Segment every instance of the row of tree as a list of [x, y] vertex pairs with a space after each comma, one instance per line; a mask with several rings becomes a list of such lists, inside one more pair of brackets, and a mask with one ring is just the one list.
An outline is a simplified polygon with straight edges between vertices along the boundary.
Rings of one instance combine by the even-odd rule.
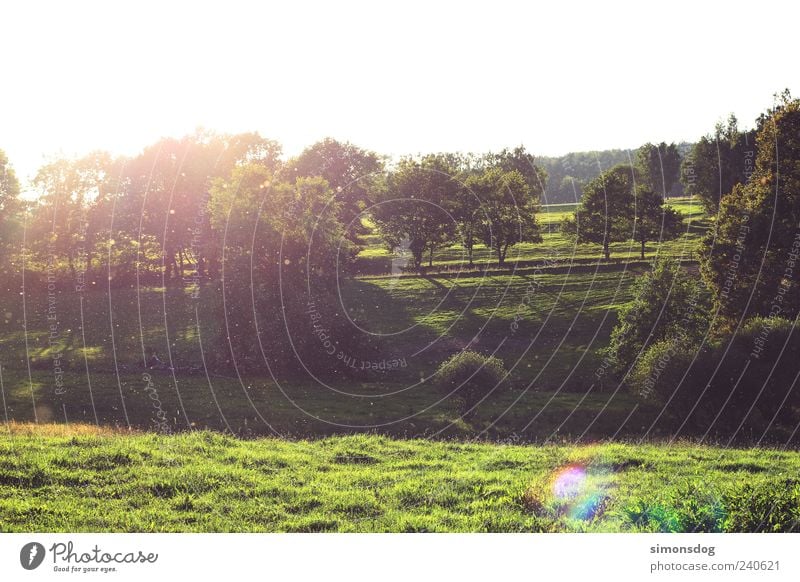
[[[57, 159], [41, 168], [32, 182], [40, 197], [32, 204], [18, 201], [19, 185], [5, 155], [0, 153], [0, 266], [19, 269], [21, 260], [9, 248], [24, 226], [29, 254], [27, 266], [65, 265], [74, 276], [78, 270], [91, 273], [102, 257], [111, 258], [115, 277], [124, 282], [137, 268], [140, 275], [163, 275], [166, 282], [181, 282], [188, 269], [201, 277], [215, 279], [219, 274], [219, 243], [208, 212], [212, 183], [230, 178], [235, 167], [252, 163], [263, 167], [278, 181], [290, 183], [300, 177], [322, 177], [335, 194], [339, 218], [349, 240], [356, 243], [364, 232], [363, 217], [368, 214], [377, 222], [387, 246], [408, 248], [418, 268], [426, 253], [430, 264], [435, 250], [455, 242], [462, 242], [471, 265], [475, 245], [481, 243], [492, 248], [501, 266], [514, 243], [541, 241], [535, 215], [554, 179], [568, 170], [582, 177], [566, 175], [583, 203], [575, 218], [563, 226], [581, 242], [600, 243], [608, 259], [610, 243], [632, 239], [643, 244], [656, 238], [669, 239], [676, 235], [676, 216], [663, 208], [663, 199], [682, 183], [687, 193], [698, 197], [709, 213], [715, 213], [721, 200], [753, 172], [755, 132], [741, 132], [733, 115], [726, 125], [718, 124], [714, 134], [701, 138], [685, 155], [687, 144], [646, 144], [632, 154], [618, 150], [535, 160], [523, 147], [484, 155], [438, 154], [402, 159], [385, 175], [386, 160], [376, 153], [330, 139], [322, 140], [291, 160], [282, 160], [280, 144], [255, 134], [221, 135], [202, 131], [182, 139], [163, 139], [132, 158], [115, 158], [101, 151], [76, 159]], [[603, 172], [604, 162], [621, 161], [612, 172]]]

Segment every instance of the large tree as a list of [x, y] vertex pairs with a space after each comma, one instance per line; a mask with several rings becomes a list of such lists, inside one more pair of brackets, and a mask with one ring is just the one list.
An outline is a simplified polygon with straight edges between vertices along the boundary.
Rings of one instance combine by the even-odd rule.
[[305, 367], [319, 373], [333, 373], [337, 350], [345, 350], [347, 345], [346, 322], [335, 294], [338, 261], [352, 254], [352, 245], [342, 248], [343, 228], [337, 217], [338, 205], [329, 203], [333, 192], [323, 178], [299, 178], [291, 183], [279, 182], [271, 172], [262, 165], [248, 164], [236, 167], [229, 179], [216, 179], [212, 187], [209, 212], [213, 228], [224, 234], [220, 239], [222, 262], [222, 311], [215, 320], [218, 324], [215, 355], [221, 365], [247, 370], [262, 370], [266, 367], [273, 372], [298, 373]]
[[626, 241], [631, 238], [633, 231], [630, 221], [635, 183], [635, 170], [629, 167], [618, 165], [602, 174], [587, 184], [584, 190], [580, 205], [576, 210], [572, 218], [566, 218], [562, 225], [563, 230], [576, 238], [578, 243], [592, 243], [602, 245], [604, 259], [610, 260], [610, 243]]
[[752, 315], [778, 316], [794, 319], [800, 310], [800, 290], [797, 273], [800, 240], [800, 101], [783, 94], [781, 100], [763, 120], [756, 139], [757, 151], [754, 171], [746, 184], [737, 184], [729, 195], [722, 199], [714, 228], [704, 240], [701, 255], [702, 273], [714, 295], [723, 326]]
[[11, 233], [11, 221], [13, 216], [16, 212], [18, 207], [19, 185], [14, 169], [10, 165], [8, 159], [4, 151], [0, 149], [0, 261], [4, 255], [3, 248], [8, 244]]
[[356, 146], [348, 142], [343, 143], [330, 138], [325, 138], [304, 150], [300, 155], [286, 163], [283, 174], [284, 179], [319, 176], [325, 179], [332, 189], [337, 202], [340, 221], [348, 228], [346, 236], [355, 241], [359, 235], [366, 232], [359, 219], [363, 211], [371, 204], [373, 196], [373, 186], [383, 168], [383, 161], [376, 153]]
[[581, 203], [572, 217], [565, 220], [562, 225], [563, 230], [576, 238], [578, 243], [592, 243], [602, 245], [604, 258], [610, 260], [610, 244], [633, 239], [641, 244], [641, 257], [644, 258], [645, 246], [647, 242], [655, 240], [671, 240], [680, 235], [682, 222], [680, 214], [670, 207], [665, 207], [663, 198], [650, 189], [638, 168], [619, 165], [603, 173], [585, 187]]
[[653, 241], [660, 242], [677, 239], [684, 231], [682, 217], [676, 210], [669, 206], [665, 206], [663, 198], [658, 194], [645, 187], [634, 189], [633, 214], [635, 222], [632, 239], [640, 243], [641, 260], [645, 260], [646, 243]]
[[417, 159], [404, 157], [387, 177], [387, 186], [381, 197], [372, 208], [372, 214], [388, 247], [392, 249], [406, 245], [412, 255], [415, 268], [420, 269], [426, 251], [430, 267], [435, 250], [452, 243], [457, 228], [453, 216], [448, 209], [456, 199], [460, 185], [456, 173], [447, 157], [433, 154]]
[[518, 170], [506, 171], [499, 167], [492, 167], [469, 179], [468, 183], [470, 188], [480, 200], [480, 206], [477, 210], [477, 214], [482, 220], [482, 238], [487, 247], [491, 248], [497, 256], [499, 265], [504, 266], [509, 248], [520, 242], [541, 242], [542, 238], [535, 217], [538, 210], [538, 197], [533, 193], [529, 184]]

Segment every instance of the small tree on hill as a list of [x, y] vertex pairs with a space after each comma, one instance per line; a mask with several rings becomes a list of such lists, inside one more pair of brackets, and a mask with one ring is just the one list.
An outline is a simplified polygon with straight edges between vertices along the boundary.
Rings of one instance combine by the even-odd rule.
[[602, 245], [604, 258], [610, 260], [610, 243], [621, 242], [631, 238], [633, 231], [631, 224], [635, 170], [631, 168], [619, 165], [605, 172], [585, 186], [580, 206], [576, 210], [573, 217], [565, 219], [562, 225], [563, 232], [573, 235], [579, 243], [592, 243]]

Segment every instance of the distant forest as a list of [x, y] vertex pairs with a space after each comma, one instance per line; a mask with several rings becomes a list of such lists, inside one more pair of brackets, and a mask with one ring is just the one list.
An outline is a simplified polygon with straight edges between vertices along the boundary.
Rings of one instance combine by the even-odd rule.
[[[574, 152], [558, 157], [537, 156], [536, 163], [547, 171], [547, 179], [545, 193], [542, 202], [547, 204], [576, 203], [580, 202], [584, 186], [597, 177], [603, 172], [619, 164], [631, 166], [637, 163], [637, 150], [612, 149], [599, 151]], [[685, 194], [683, 184], [676, 179], [666, 197], [682, 196]], [[694, 144], [682, 142], [676, 145], [682, 162], [691, 150]]]

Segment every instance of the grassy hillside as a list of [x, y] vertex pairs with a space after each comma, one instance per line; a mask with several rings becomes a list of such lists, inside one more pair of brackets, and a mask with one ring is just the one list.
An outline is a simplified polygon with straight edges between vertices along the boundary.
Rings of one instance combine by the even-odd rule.
[[684, 444], [670, 446], [613, 444], [574, 446], [530, 446], [398, 440], [366, 435], [294, 442], [272, 439], [245, 441], [205, 432], [172, 436], [116, 434], [105, 429], [12, 426], [0, 439], [0, 531], [544, 531], [791, 531], [800, 528], [800, 453], [771, 450], [734, 450]]
[[[23, 292], [0, 296], [2, 391], [7, 417], [20, 421], [95, 422], [110, 426], [152, 428], [161, 413], [170, 431], [205, 428], [244, 434], [311, 436], [373, 429], [396, 436], [412, 435], [445, 436], [487, 435], [502, 438], [514, 435], [537, 441], [562, 438], [659, 434], [659, 425], [652, 426], [658, 411], [640, 407], [623, 389], [605, 379], [600, 349], [606, 345], [619, 307], [631, 298], [630, 284], [649, 265], [636, 260], [637, 245], [617, 244], [610, 264], [598, 263], [598, 245], [573, 245], [554, 229], [541, 245], [522, 245], [519, 256], [528, 257], [513, 269], [464, 272], [442, 271], [423, 276], [415, 274], [380, 274], [341, 279], [342, 308], [371, 338], [371, 344], [352, 357], [371, 360], [403, 358], [404, 366], [382, 373], [346, 369], [335, 358], [325, 364], [336, 373], [323, 384], [307, 376], [276, 380], [205, 368], [206, 356], [218, 347], [219, 326], [212, 316], [220, 298], [215, 287], [204, 288], [198, 301], [184, 288], [97, 288], [80, 295], [66, 288], [49, 295], [45, 285], [27, 284]], [[506, 382], [483, 403], [468, 424], [461, 419], [453, 399], [445, 399], [425, 381], [445, 358], [467, 346], [485, 353], [497, 352], [511, 372]], [[662, 250], [690, 258], [706, 225], [701, 212], [688, 200], [671, 201], [689, 218], [685, 237], [662, 246]], [[574, 208], [568, 205], [544, 207], [542, 223], [553, 227]], [[144, 355], [152, 348], [177, 370], [144, 370]], [[367, 235], [368, 245], [359, 260], [384, 252], [376, 235]], [[452, 248], [437, 256], [436, 268], [446, 268], [460, 251]], [[57, 391], [55, 367], [63, 370], [63, 388]], [[648, 245], [649, 257], [658, 246]]]

